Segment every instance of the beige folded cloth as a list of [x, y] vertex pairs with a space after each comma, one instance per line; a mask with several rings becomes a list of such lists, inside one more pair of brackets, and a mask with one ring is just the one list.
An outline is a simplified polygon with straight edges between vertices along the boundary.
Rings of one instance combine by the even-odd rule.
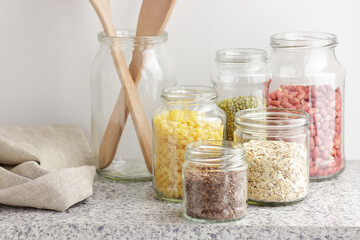
[[95, 174], [95, 169], [94, 165], [91, 161], [90, 148], [86, 139], [81, 129], [75, 126], [57, 126], [23, 127], [4, 126], [0, 128], [0, 204], [4, 204], [16, 206], [22, 206], [64, 211], [74, 204], [83, 200], [92, 195], [92, 186]]

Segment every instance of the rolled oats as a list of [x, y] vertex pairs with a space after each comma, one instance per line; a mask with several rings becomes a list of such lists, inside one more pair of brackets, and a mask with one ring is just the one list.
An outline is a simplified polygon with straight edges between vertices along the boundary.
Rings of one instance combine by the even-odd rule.
[[248, 164], [248, 196], [250, 201], [263, 202], [271, 202], [280, 203], [293, 202], [305, 198], [309, 191], [308, 153], [307, 147], [303, 144], [293, 142], [275, 141], [252, 140], [244, 144], [246, 151], [246, 161]]

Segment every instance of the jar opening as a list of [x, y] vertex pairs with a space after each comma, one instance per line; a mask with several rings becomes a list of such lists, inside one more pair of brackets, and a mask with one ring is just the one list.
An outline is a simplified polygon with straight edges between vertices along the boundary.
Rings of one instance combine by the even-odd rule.
[[222, 49], [217, 51], [216, 54], [216, 61], [222, 63], [248, 63], [262, 61], [266, 61], [267, 59], [267, 55], [266, 51], [258, 49], [244, 48], [232, 48], [228, 49]]
[[272, 129], [277, 131], [282, 130], [294, 129], [303, 127], [308, 129], [310, 117], [305, 111], [283, 108], [260, 108], [258, 109], [249, 109], [240, 111], [235, 114], [235, 124], [245, 127], [257, 129], [264, 129], [262, 128]]
[[299, 48], [303, 49], [314, 48], [331, 47], [337, 45], [337, 39], [336, 35], [330, 33], [314, 32], [286, 32], [284, 33], [278, 33], [271, 36], [271, 41], [270, 45], [274, 48]]
[[179, 104], [189, 104], [197, 102], [208, 101], [213, 101], [217, 98], [217, 94], [214, 88], [205, 86], [193, 85], [185, 85], [181, 86], [173, 87], [163, 89], [162, 92], [161, 96], [164, 101]]
[[130, 29], [117, 29], [116, 31], [117, 35], [116, 37], [106, 36], [105, 32], [99, 32], [98, 35], [98, 40], [102, 43], [107, 45], [116, 44], [129, 44], [134, 45], [149, 44], [153, 44], [165, 42], [167, 40], [168, 36], [167, 32], [164, 31], [161, 35], [155, 36], [147, 36], [137, 37], [136, 34], [136, 30]]
[[230, 141], [220, 140], [205, 140], [191, 143], [186, 146], [186, 160], [192, 162], [196, 163], [205, 164], [212, 167], [214, 166], [221, 167], [233, 167], [238, 168], [247, 166], [244, 160], [245, 154], [244, 148], [242, 144]]

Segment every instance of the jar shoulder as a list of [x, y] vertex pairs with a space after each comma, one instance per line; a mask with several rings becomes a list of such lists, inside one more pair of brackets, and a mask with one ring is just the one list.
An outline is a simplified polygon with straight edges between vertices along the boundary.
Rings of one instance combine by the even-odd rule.
[[324, 73], [325, 74], [330, 74], [345, 75], [345, 69], [343, 65], [338, 61], [334, 54], [330, 54], [318, 53], [317, 52], [309, 54], [292, 54], [288, 53], [286, 54], [282, 54], [278, 53], [271, 56], [268, 63], [268, 69], [271, 74], [298, 74], [298, 75], [302, 74], [307, 75]]

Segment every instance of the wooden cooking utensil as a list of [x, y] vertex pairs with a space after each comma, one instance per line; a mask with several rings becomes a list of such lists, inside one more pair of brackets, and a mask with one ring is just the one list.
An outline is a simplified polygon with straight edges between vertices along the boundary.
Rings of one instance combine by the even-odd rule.
[[[137, 92], [137, 90], [133, 80], [127, 67], [127, 65], [120, 46], [114, 45], [110, 47], [113, 59], [119, 78], [124, 89], [124, 93], [126, 101], [130, 110], [130, 112], [134, 125], [144, 158], [149, 172], [152, 172], [152, 134], [150, 126], [145, 114], [144, 110]], [[89, 0], [95, 10], [100, 20], [105, 32], [107, 36], [116, 36], [116, 31], [113, 24], [111, 15], [110, 6], [110, 0]]]
[[[129, 111], [125, 99], [125, 93], [123, 88], [122, 88], [118, 97], [103, 138], [99, 151], [99, 162], [98, 167], [101, 169], [108, 167], [113, 160], [123, 131], [129, 114]], [[144, 0], [140, 11], [136, 33], [137, 37], [146, 36], [156, 36], [162, 34], [167, 23], [170, 17], [176, 2], [176, 0]], [[129, 69], [131, 75], [137, 87], [141, 77], [141, 72], [143, 65], [143, 56], [139, 49], [135, 48], [133, 54]]]

